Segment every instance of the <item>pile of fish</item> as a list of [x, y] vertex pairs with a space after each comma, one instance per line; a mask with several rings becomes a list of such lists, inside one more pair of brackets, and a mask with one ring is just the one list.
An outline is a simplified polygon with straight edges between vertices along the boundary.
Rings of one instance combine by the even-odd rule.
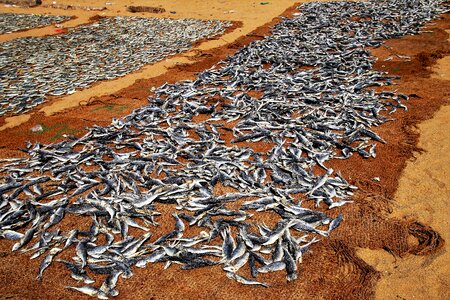
[[46, 101], [46, 96], [58, 96], [75, 93], [76, 89], [83, 89], [100, 80], [114, 79], [140, 69], [144, 65], [159, 61], [170, 55], [189, 49], [193, 43], [201, 39], [211, 37], [222, 33], [232, 23], [213, 20], [208, 21], [189, 19], [169, 19], [126, 17], [103, 18], [99, 22], [70, 29], [68, 33], [44, 37], [29, 37], [16, 39], [0, 44], [0, 116], [7, 114], [21, 114]]
[[[276, 25], [271, 35], [252, 43], [216, 66], [199, 74], [196, 80], [162, 85], [149, 99], [149, 104], [122, 119], [114, 119], [108, 127], [93, 126], [82, 138], [67, 136], [67, 140], [51, 145], [28, 144], [25, 150], [27, 158], [3, 160], [0, 169], [0, 235], [15, 242], [12, 250], [30, 254], [32, 259], [43, 257], [38, 274], [39, 280], [52, 263], [64, 264], [79, 283], [68, 288], [102, 299], [118, 295], [116, 286], [119, 279], [132, 276], [134, 267], [142, 268], [151, 263], [164, 263], [166, 269], [175, 264], [185, 270], [210, 266], [222, 267], [227, 277], [244, 284], [270, 286], [258, 278], [259, 274], [284, 270], [288, 281], [298, 278], [298, 264], [313, 243], [330, 235], [344, 218], [337, 211], [332, 218], [326, 213], [349, 202], [356, 187], [327, 165], [330, 159], [345, 159], [355, 154], [367, 158], [376, 156], [376, 145], [385, 142], [372, 128], [386, 122], [396, 109], [404, 109], [409, 96], [389, 91], [375, 92], [369, 87], [389, 85], [394, 78], [372, 69], [374, 59], [366, 48], [379, 46], [386, 39], [419, 32], [421, 25], [444, 11], [439, 1], [393, 1], [307, 3], [299, 7], [300, 12]], [[164, 232], [158, 224], [173, 224], [173, 229]], [[60, 253], [72, 252], [72, 259], [60, 259]], [[107, 275], [104, 282], [96, 280], [96, 274]], [[247, 265], [250, 272], [246, 275], [242, 267]]]
[[17, 31], [30, 29], [40, 27], [47, 26], [53, 24], [60, 23], [68, 20], [72, 17], [68, 16], [58, 16], [46, 15], [24, 14], [4, 13], [0, 13], [0, 34], [4, 34], [11, 33]]

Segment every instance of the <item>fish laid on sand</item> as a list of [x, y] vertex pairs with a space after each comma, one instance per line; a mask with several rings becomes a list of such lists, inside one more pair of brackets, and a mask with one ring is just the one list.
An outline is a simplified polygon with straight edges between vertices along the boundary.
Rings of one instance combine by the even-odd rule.
[[[199, 74], [197, 79], [162, 85], [149, 99], [149, 104], [122, 119], [116, 119], [107, 127], [93, 126], [82, 138], [70, 137], [54, 145], [28, 144], [25, 150], [27, 158], [3, 160], [0, 165], [0, 236], [16, 241], [13, 250], [28, 253], [42, 260], [39, 276], [50, 276], [48, 266], [52, 263], [63, 263], [80, 283], [68, 288], [102, 299], [119, 293], [116, 287], [118, 280], [132, 276], [134, 267], [142, 268], [151, 263], [165, 263], [165, 269], [177, 264], [184, 270], [214, 266], [222, 268], [227, 277], [243, 284], [269, 287], [257, 277], [260, 273], [285, 272], [287, 281], [298, 279], [298, 265], [311, 245], [328, 236], [345, 220], [345, 214], [332, 219], [326, 214], [330, 208], [336, 210], [350, 201], [355, 188], [339, 172], [327, 166], [329, 159], [347, 159], [354, 154], [367, 158], [376, 156], [376, 145], [386, 142], [376, 132], [375, 127], [389, 120], [390, 112], [403, 107], [409, 96], [393, 92], [375, 92], [369, 87], [389, 85], [395, 77], [372, 69], [374, 59], [367, 48], [380, 46], [384, 39], [418, 33], [422, 25], [446, 10], [439, 1], [391, 1], [307, 3], [299, 7], [300, 12], [276, 25], [270, 35], [243, 48], [216, 66]], [[90, 217], [91, 226], [69, 228], [57, 225], [68, 215]], [[172, 210], [172, 229], [166, 232], [157, 231], [162, 211]], [[62, 260], [57, 257], [67, 251], [73, 254], [71, 260]], [[97, 283], [96, 274], [108, 276], [103, 283]], [[257, 150], [261, 144], [269, 151]], [[265, 222], [267, 214], [271, 215], [271, 222]]]
[[6, 34], [22, 30], [25, 30], [61, 23], [70, 19], [70, 16], [60, 16], [46, 15], [26, 14], [4, 13], [0, 13], [0, 34]]
[[127, 17], [102, 18], [95, 23], [68, 29], [67, 33], [43, 37], [28, 37], [15, 39], [0, 44], [0, 116], [7, 114], [21, 114], [46, 101], [47, 96], [59, 96], [73, 94], [78, 90], [87, 88], [97, 81], [117, 78], [137, 70], [144, 66], [161, 60], [171, 55], [187, 50], [198, 40], [222, 34], [227, 27], [231, 26], [231, 22], [211, 20], [177, 19]]

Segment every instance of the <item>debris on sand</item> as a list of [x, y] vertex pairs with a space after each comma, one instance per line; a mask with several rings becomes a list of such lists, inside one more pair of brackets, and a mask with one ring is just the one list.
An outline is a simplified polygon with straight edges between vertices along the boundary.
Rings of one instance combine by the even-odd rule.
[[51, 3], [53, 4], [49, 4], [43, 5], [43, 7], [50, 8], [66, 10], [76, 10], [95, 11], [103, 11], [108, 9], [106, 7], [98, 6], [85, 6], [71, 5], [55, 3]]
[[42, 1], [40, 0], [0, 0], [0, 4], [10, 5], [14, 6], [25, 7], [33, 7], [38, 6], [42, 4]]
[[157, 14], [166, 12], [166, 10], [164, 8], [160, 7], [140, 6], [129, 6], [128, 5], [127, 10], [133, 13], [140, 12], [156, 13]]

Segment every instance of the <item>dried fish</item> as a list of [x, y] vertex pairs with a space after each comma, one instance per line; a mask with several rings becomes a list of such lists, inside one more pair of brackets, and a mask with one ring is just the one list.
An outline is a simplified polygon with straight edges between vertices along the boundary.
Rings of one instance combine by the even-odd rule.
[[[142, 268], [149, 263], [165, 263], [165, 269], [176, 264], [185, 270], [220, 264], [228, 277], [243, 284], [269, 286], [239, 274], [248, 263], [252, 278], [261, 273], [286, 270], [288, 282], [298, 277], [298, 265], [309, 248], [320, 236], [326, 238], [343, 222], [343, 214], [331, 219], [324, 211], [350, 203], [355, 187], [336, 170], [327, 167], [331, 159], [346, 159], [356, 153], [367, 159], [375, 158], [375, 146], [385, 142], [373, 128], [386, 122], [392, 107], [398, 108], [407, 97], [392, 91], [376, 92], [369, 87], [390, 85], [395, 78], [372, 69], [374, 59], [366, 48], [378, 46], [386, 39], [419, 32], [421, 25], [445, 11], [442, 1], [426, 0], [365, 1], [305, 3], [293, 18], [283, 20], [273, 28], [272, 34], [241, 49], [217, 65], [199, 74], [197, 79], [161, 85], [149, 99], [149, 104], [106, 127], [94, 126], [82, 137], [70, 137], [56, 144], [27, 144], [25, 158], [0, 161], [0, 237], [18, 240], [13, 249], [31, 253], [33, 258], [47, 253], [41, 264], [41, 274], [54, 261], [63, 263], [71, 272], [74, 279], [83, 281], [89, 286], [69, 288], [100, 298], [117, 295], [116, 285], [119, 277], [132, 277], [134, 266]], [[53, 229], [69, 214], [92, 221], [88, 228], [78, 224], [66, 231]], [[166, 216], [169, 210], [175, 221], [173, 229], [163, 232], [155, 230], [163, 212]], [[273, 226], [266, 226], [259, 217], [261, 211], [268, 211], [278, 218]], [[99, 289], [86, 272], [104, 275], [106, 279]], [[52, 258], [64, 250], [73, 253], [71, 262]], [[261, 140], [271, 149], [265, 152], [257, 150]], [[217, 193], [218, 185], [234, 190], [230, 193]], [[303, 208], [304, 201], [312, 201], [316, 208]], [[196, 230], [187, 230], [186, 222]], [[195, 122], [198, 115], [205, 121]]]
[[[168, 56], [181, 52], [190, 48], [193, 43], [203, 38], [207, 38], [222, 34], [227, 27], [231, 26], [230, 22], [211, 20], [207, 21], [190, 19], [180, 19], [176, 20], [157, 18], [119, 17], [101, 19], [96, 23], [68, 29], [67, 33], [43, 37], [28, 37], [15, 39], [0, 44], [0, 116], [7, 114], [21, 114], [40, 104], [45, 102], [48, 96], [59, 96], [72, 94], [77, 90], [86, 88], [98, 81], [117, 78], [137, 70], [144, 66], [161, 60]], [[20, 18], [21, 15], [8, 15], [3, 16], [5, 23], [11, 18]], [[56, 17], [44, 16], [49, 20], [62, 20], [66, 17]], [[0, 13], [0, 23], [3, 18]]]
[[48, 15], [26, 14], [0, 13], [0, 34], [4, 34], [11, 33], [17, 31], [30, 29], [34, 28], [41, 27], [53, 24], [61, 23], [70, 19], [70, 16], [56, 16]]

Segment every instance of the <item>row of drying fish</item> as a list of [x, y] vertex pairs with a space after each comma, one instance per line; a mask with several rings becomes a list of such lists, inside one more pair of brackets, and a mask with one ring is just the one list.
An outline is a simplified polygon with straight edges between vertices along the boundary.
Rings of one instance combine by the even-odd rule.
[[[344, 218], [336, 211], [331, 218], [328, 212], [350, 202], [355, 188], [341, 174], [328, 166], [330, 159], [345, 159], [356, 153], [367, 158], [376, 156], [376, 145], [386, 142], [372, 128], [387, 121], [395, 109], [406, 109], [407, 95], [390, 91], [376, 92], [368, 88], [389, 85], [393, 78], [372, 68], [374, 59], [366, 48], [380, 45], [383, 39], [418, 32], [422, 24], [443, 12], [439, 1], [394, 1], [305, 3], [293, 18], [285, 19], [275, 26], [270, 36], [252, 43], [216, 66], [199, 74], [196, 80], [162, 85], [149, 99], [149, 104], [122, 119], [114, 119], [108, 127], [94, 126], [81, 138], [70, 136], [55, 145], [28, 144], [24, 150], [26, 158], [4, 160], [0, 165], [0, 235], [15, 242], [12, 250], [30, 254], [32, 259], [42, 258], [37, 277], [41, 279], [53, 262], [64, 264], [78, 283], [68, 288], [102, 299], [118, 295], [117, 284], [120, 278], [132, 277], [134, 267], [142, 268], [151, 263], [164, 263], [165, 269], [178, 264], [184, 270], [213, 266], [223, 268], [227, 277], [244, 284], [270, 286], [260, 279], [263, 273], [284, 271], [288, 281], [298, 278], [298, 265], [313, 243], [330, 235]], [[162, 230], [158, 222], [173, 224], [169, 231]], [[71, 216], [83, 221], [60, 223]], [[62, 259], [60, 253], [72, 253], [72, 259]], [[106, 279], [100, 283], [96, 275], [106, 275]]]
[[208, 21], [189, 19], [180, 19], [176, 20], [152, 18], [126, 17], [103, 18], [99, 22], [70, 29], [69, 33], [43, 37], [29, 37], [16, 39], [0, 44], [0, 116], [7, 114], [21, 114], [44, 102], [48, 96], [60, 96], [74, 93], [78, 90], [88, 87], [97, 81], [117, 78], [137, 70], [145, 65], [159, 61], [170, 55], [189, 49], [193, 43], [201, 39], [211, 37], [222, 33], [232, 23], [213, 20]]
[[70, 19], [70, 16], [58, 16], [46, 15], [26, 14], [0, 13], [0, 34], [5, 34], [14, 32], [22, 30], [26, 30], [50, 25], [53, 24], [61, 23]]

